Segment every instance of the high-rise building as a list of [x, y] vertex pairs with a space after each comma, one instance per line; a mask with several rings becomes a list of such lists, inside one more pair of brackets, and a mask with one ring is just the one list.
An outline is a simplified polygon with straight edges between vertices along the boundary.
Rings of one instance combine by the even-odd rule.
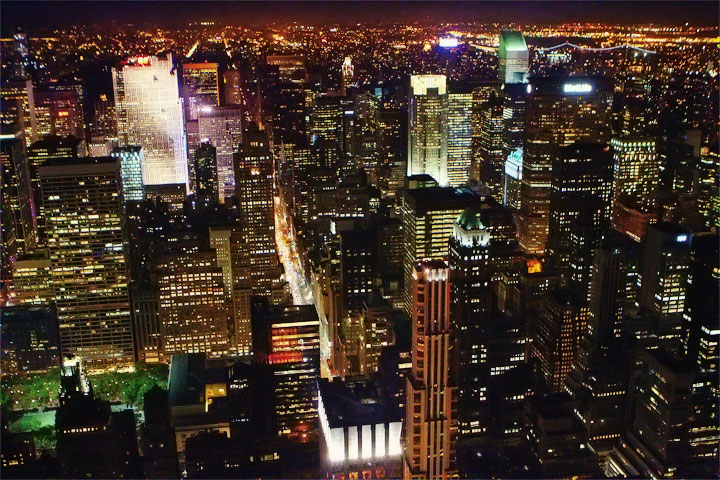
[[458, 476], [456, 464], [457, 418], [457, 388], [452, 374], [451, 345], [452, 326], [450, 305], [451, 295], [451, 271], [444, 261], [424, 261], [414, 266], [412, 278], [412, 367], [406, 383], [406, 410], [403, 479], [426, 478], [453, 478]]
[[247, 355], [251, 353], [252, 346], [251, 329], [251, 305], [250, 300], [252, 295], [249, 253], [246, 237], [242, 228], [238, 226], [210, 226], [210, 246], [216, 251], [217, 264], [223, 271], [223, 280], [227, 294], [232, 298], [233, 314], [233, 325], [230, 346], [231, 352], [238, 355]]
[[607, 79], [596, 77], [547, 77], [533, 79], [528, 86], [529, 94], [527, 98], [521, 193], [521, 207], [518, 220], [520, 246], [527, 254], [544, 254], [549, 228], [552, 159], [556, 149], [577, 142], [608, 142], [610, 138], [610, 123], [612, 96], [612, 83]]
[[523, 165], [523, 153], [522, 146], [509, 154], [505, 162], [504, 173], [504, 184], [503, 201], [506, 206], [515, 210], [519, 210], [521, 206], [521, 192]]
[[640, 287], [639, 304], [649, 309], [660, 316], [679, 316], [684, 312], [690, 262], [690, 249], [692, 236], [688, 230], [678, 225], [667, 223], [652, 225], [648, 230], [643, 251], [639, 281]]
[[526, 83], [528, 79], [529, 65], [529, 51], [522, 32], [510, 30], [501, 30], [499, 37], [499, 42], [498, 57], [499, 61], [498, 70], [498, 75], [501, 82], [505, 84], [509, 84]]
[[194, 153], [194, 178], [195, 182], [194, 189], [196, 195], [200, 201], [213, 203], [219, 200], [219, 187], [217, 167], [217, 149], [209, 142], [202, 142]]
[[1, 112], [2, 115], [1, 120], [2, 125], [11, 126], [15, 124], [19, 124], [24, 132], [24, 138], [27, 146], [39, 139], [33, 87], [32, 80], [28, 79], [24, 79], [10, 82], [4, 82], [0, 88]]
[[60, 339], [63, 353], [81, 354], [94, 367], [131, 364], [134, 360], [134, 353], [123, 236], [123, 211], [119, 160], [110, 157], [48, 160], [39, 170], [40, 182], [45, 215], [47, 242], [51, 264], [51, 280], [54, 288], [60, 328]]
[[33, 194], [30, 169], [22, 130], [17, 124], [11, 133], [6, 133], [0, 136], [0, 185], [2, 189], [0, 200], [2, 226], [0, 228], [1, 235], [0, 256], [4, 279], [17, 255], [33, 252], [37, 245], [38, 237], [36, 213], [37, 209], [36, 199]]
[[46, 251], [29, 255], [20, 256], [14, 261], [12, 272], [13, 287], [14, 287], [12, 303], [18, 305], [48, 305], [54, 301], [55, 292], [54, 291], [51, 278], [51, 263]]
[[275, 421], [278, 435], [302, 443], [316, 442], [316, 430], [319, 426], [318, 419], [318, 388], [320, 343], [319, 336], [319, 321], [312, 305], [272, 306], [262, 301], [253, 307], [252, 323], [253, 354], [255, 363], [272, 365], [275, 400]]
[[377, 162], [381, 173], [378, 183], [383, 197], [398, 196], [403, 186], [406, 169], [406, 149], [407, 145], [405, 131], [405, 119], [403, 113], [400, 109], [387, 109], [381, 108], [377, 110], [376, 131]]
[[442, 75], [412, 75], [410, 83], [410, 90], [408, 106], [408, 154], [407, 175], [429, 174], [442, 186], [448, 185], [448, 97], [446, 76]]
[[599, 245], [608, 226], [610, 213], [612, 177], [612, 156], [608, 144], [576, 143], [558, 149], [552, 160], [549, 231], [547, 245], [547, 251], [553, 262], [556, 272], [562, 276], [566, 285], [571, 285], [582, 294], [586, 294], [590, 279], [590, 273], [595, 248]]
[[113, 68], [113, 83], [119, 140], [121, 145], [139, 145], [145, 148], [146, 158], [143, 168], [143, 184], [148, 185], [171, 184], [183, 184], [189, 186], [187, 162], [187, 149], [184, 126], [183, 103], [180, 95], [178, 74], [172, 54], [163, 57], [149, 56], [134, 57], [125, 62], [118, 68]]
[[314, 144], [318, 142], [325, 141], [331, 142], [340, 147], [342, 143], [343, 121], [344, 111], [341, 104], [342, 97], [326, 94], [318, 96], [314, 99], [309, 113], [308, 136], [308, 143]]
[[245, 131], [239, 152], [235, 154], [235, 169], [236, 197], [249, 249], [252, 285], [253, 293], [270, 297], [273, 291], [278, 289], [281, 272], [275, 241], [274, 203], [273, 196], [273, 160], [264, 131], [251, 124], [249, 129]]
[[[187, 145], [188, 159], [193, 161], [195, 150], [199, 147], [202, 137], [199, 133], [199, 127], [198, 120], [200, 111], [206, 107], [218, 106], [220, 101], [220, 80], [217, 63], [204, 62], [206, 63], [182, 63], [182, 84], [181, 89], [183, 100], [185, 128], [187, 139]], [[189, 176], [192, 177], [192, 171]]]
[[502, 98], [492, 93], [490, 99], [479, 108], [478, 156], [476, 160], [479, 180], [489, 188], [495, 198], [500, 202], [504, 197], [505, 157], [503, 147], [503, 137], [504, 131]]
[[406, 189], [403, 194], [402, 213], [404, 239], [403, 244], [404, 300], [407, 314], [411, 314], [412, 310], [411, 288], [413, 273], [416, 264], [424, 259], [438, 259], [445, 258], [447, 254], [448, 241], [453, 231], [454, 222], [466, 208], [475, 206], [479, 208], [482, 204], [483, 197], [469, 188], [433, 187], [427, 188]]
[[450, 92], [448, 96], [447, 127], [447, 177], [449, 186], [462, 186], [468, 182], [472, 160], [472, 120], [473, 94], [470, 90], [466, 92]]
[[37, 123], [38, 136], [55, 135], [63, 137], [72, 136], [81, 139], [85, 137], [84, 131], [83, 98], [83, 90], [80, 84], [47, 84], [35, 90], [35, 111]]
[[235, 191], [235, 186], [233, 160], [233, 155], [238, 149], [242, 141], [242, 109], [238, 107], [224, 107], [202, 106], [198, 112], [199, 134], [199, 141], [204, 142], [209, 141], [217, 150], [217, 174], [220, 187], [220, 201], [224, 202], [225, 198], [232, 196]]
[[611, 144], [614, 154], [614, 182], [612, 224], [614, 228], [639, 242], [646, 235], [649, 225], [657, 220], [656, 208], [656, 191], [658, 187], [660, 174], [660, 164], [656, 151], [655, 140], [645, 137], [621, 137], [612, 139]]
[[111, 153], [112, 157], [119, 158], [121, 169], [123, 196], [124, 201], [141, 202], [144, 198], [144, 187], [142, 173], [142, 166], [144, 162], [145, 156], [143, 147], [127, 145], [123, 147], [116, 147]]
[[0, 312], [0, 333], [3, 343], [0, 353], [0, 364], [5, 375], [9, 375], [47, 372], [50, 368], [60, 366], [60, 350], [57, 316], [54, 308], [46, 306], [26, 306], [10, 307], [4, 306]]
[[231, 316], [230, 298], [225, 291], [222, 268], [218, 267], [215, 251], [200, 251], [196, 248], [192, 248], [187, 251], [167, 255], [158, 261], [159, 276], [158, 281], [160, 300], [159, 311], [164, 358], [170, 358], [173, 354], [186, 353], [204, 353], [211, 357], [220, 357], [227, 356], [229, 352], [229, 336], [228, 327]]
[[580, 342], [585, 335], [587, 328], [588, 309], [584, 300], [568, 290], [559, 289], [553, 291], [545, 298], [541, 302], [539, 314], [532, 334], [531, 357], [536, 358], [539, 364], [542, 375], [548, 387], [554, 392], [561, 392], [575, 362]]
[[242, 88], [243, 83], [241, 73], [239, 70], [234, 69], [230, 69], [225, 71], [223, 75], [224, 93], [224, 104], [227, 105], [240, 106], [244, 104], [244, 98]]

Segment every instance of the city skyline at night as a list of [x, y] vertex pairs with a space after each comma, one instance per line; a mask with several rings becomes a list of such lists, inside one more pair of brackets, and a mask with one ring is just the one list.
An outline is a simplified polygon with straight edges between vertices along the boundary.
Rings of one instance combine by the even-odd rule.
[[0, 476], [6, 478], [291, 478], [431, 480], [497, 478], [717, 478], [720, 453], [720, 252], [720, 80], [718, 3], [708, 1], [435, 1], [322, 1], [212, 2], [116, 1], [2, 2], [0, 37]]

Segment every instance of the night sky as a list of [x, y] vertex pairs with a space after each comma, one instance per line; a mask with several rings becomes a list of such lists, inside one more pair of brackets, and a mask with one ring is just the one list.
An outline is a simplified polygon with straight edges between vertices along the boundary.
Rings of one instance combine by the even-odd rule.
[[88, 23], [105, 24], [115, 21], [121, 24], [133, 23], [172, 26], [195, 20], [209, 20], [224, 23], [255, 25], [274, 23], [280, 24], [294, 21], [311, 24], [398, 21], [448, 21], [515, 22], [539, 24], [572, 21], [614, 22], [628, 24], [653, 22], [667, 24], [681, 24], [687, 22], [706, 25], [717, 25], [720, 12], [717, 1], [667, 1], [645, 2], [611, 1], [536, 2], [518, 1], [495, 2], [491, 1], [467, 2], [442, 1], [430, 2], [346, 2], [336, 1], [314, 2], [157, 2], [153, 1], [115, 2], [96, 1], [54, 2], [10, 1], [4, 0], [0, 3], [3, 33], [15, 26], [31, 29], [41, 27], [64, 27]]

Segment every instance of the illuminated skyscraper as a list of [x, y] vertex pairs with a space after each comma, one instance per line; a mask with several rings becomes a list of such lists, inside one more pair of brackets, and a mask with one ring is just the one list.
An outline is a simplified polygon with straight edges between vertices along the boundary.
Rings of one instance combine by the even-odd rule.
[[344, 112], [341, 103], [342, 97], [326, 95], [322, 95], [315, 98], [309, 112], [308, 141], [313, 144], [324, 140], [333, 143], [339, 147], [342, 143], [343, 121], [342, 122]]
[[199, 133], [199, 126], [198, 121], [200, 112], [205, 107], [211, 107], [220, 105], [218, 63], [183, 63], [182, 68], [182, 95], [184, 103], [184, 114], [188, 153], [190, 161], [194, 158], [194, 153], [203, 138]]
[[232, 196], [235, 191], [235, 186], [233, 162], [233, 154], [237, 151], [242, 140], [242, 109], [235, 107], [221, 107], [203, 106], [198, 110], [199, 138], [201, 142], [210, 142], [217, 150], [217, 173], [220, 191], [220, 202], [224, 203], [225, 198]]
[[594, 253], [609, 225], [612, 182], [612, 155], [608, 144], [577, 143], [558, 149], [553, 156], [550, 201], [550, 216], [547, 249], [557, 272], [565, 277], [567, 286], [571, 283], [570, 277], [574, 278], [573, 287], [577, 287], [583, 294], [587, 293]]
[[499, 62], [498, 73], [500, 81], [505, 84], [526, 83], [529, 70], [529, 52], [523, 35], [520, 31], [502, 30], [499, 37], [499, 45], [498, 54]]
[[0, 215], [2, 222], [0, 228], [0, 258], [2, 266], [3, 279], [12, 266], [13, 260], [17, 255], [30, 252], [36, 248], [37, 242], [36, 200], [32, 193], [30, 172], [22, 129], [17, 124], [11, 132], [0, 135], [0, 186], [2, 190], [0, 196]]
[[194, 152], [194, 177], [195, 182], [194, 191], [199, 200], [212, 203], [218, 201], [219, 194], [217, 168], [217, 150], [210, 142], [203, 142]]
[[117, 147], [112, 151], [111, 156], [120, 159], [123, 193], [124, 201], [130, 201], [139, 202], [144, 199], [144, 187], [142, 179], [142, 167], [145, 155], [143, 147], [139, 146], [129, 146]]
[[22, 126], [25, 134], [24, 138], [27, 146], [39, 139], [37, 125], [37, 119], [35, 109], [35, 104], [32, 80], [28, 79], [9, 82], [5, 82], [0, 88], [0, 110], [2, 115], [1, 120], [2, 125], [11, 126], [17, 123]]
[[468, 188], [437, 187], [405, 189], [401, 209], [403, 225], [403, 241], [404, 301], [408, 315], [412, 314], [412, 292], [411, 288], [413, 273], [416, 264], [424, 259], [441, 259], [447, 257], [448, 241], [453, 231], [454, 222], [466, 208], [475, 206], [480, 207], [484, 198]]
[[509, 154], [505, 162], [504, 181], [504, 196], [503, 194], [504, 204], [508, 207], [519, 211], [521, 204], [521, 200], [520, 191], [522, 182], [523, 162], [523, 149], [520, 147]]
[[478, 179], [490, 189], [494, 198], [502, 203], [504, 197], [505, 159], [503, 147], [503, 136], [504, 130], [502, 100], [499, 96], [492, 94], [489, 100], [479, 107], [477, 114], [479, 118], [478, 145], [477, 169], [478, 173]]
[[446, 80], [445, 75], [411, 75], [408, 113], [408, 165], [407, 176], [427, 174], [433, 177], [441, 187], [448, 185], [448, 98]]
[[549, 77], [533, 79], [528, 86], [530, 93], [527, 99], [525, 129], [525, 144], [523, 154], [523, 170], [521, 190], [521, 206], [518, 221], [520, 246], [527, 254], [544, 254], [549, 228], [552, 159], [557, 148], [581, 141], [592, 142], [608, 142], [610, 138], [610, 124], [612, 93], [612, 83], [607, 79], [596, 77]]
[[453, 186], [462, 186], [468, 182], [472, 158], [472, 119], [473, 97], [472, 90], [465, 93], [448, 93], [448, 109], [447, 118], [448, 128], [447, 151], [447, 169], [448, 185]]
[[77, 84], [66, 85], [50, 84], [38, 88], [35, 92], [35, 109], [39, 136], [51, 135], [66, 136], [73, 136], [77, 138], [84, 138], [83, 91], [82, 86]]
[[93, 366], [126, 365], [134, 361], [133, 341], [122, 230], [123, 226], [120, 162], [110, 157], [49, 160], [39, 169], [40, 181], [45, 214], [47, 241], [51, 264], [51, 278], [55, 293], [60, 329], [61, 348], [64, 353], [80, 354]]
[[656, 191], [658, 187], [660, 174], [660, 164], [656, 151], [656, 145], [654, 139], [643, 137], [623, 137], [612, 139], [611, 143], [614, 153], [614, 182], [612, 224], [614, 228], [639, 242], [647, 232], [648, 226], [656, 221]]
[[148, 185], [173, 184], [183, 184], [188, 187], [188, 173], [183, 108], [177, 72], [172, 55], [161, 57], [134, 57], [125, 62], [118, 68], [112, 69], [119, 141], [121, 145], [139, 145], [145, 148], [146, 160], [143, 166], [143, 184]]
[[571, 371], [577, 355], [579, 345], [586, 332], [587, 326], [588, 309], [583, 299], [579, 298], [570, 291], [562, 289], [553, 291], [542, 300], [540, 307], [539, 317], [532, 333], [531, 356], [537, 359], [542, 374], [546, 384], [554, 392], [563, 391], [566, 380]]
[[344, 60], [341, 68], [342, 80], [342, 95], [346, 94], [347, 87], [349, 86], [352, 81], [354, 74], [354, 68], [351, 57], [347, 56]]
[[227, 356], [229, 352], [229, 336], [228, 327], [231, 316], [230, 298], [224, 288], [223, 269], [217, 266], [216, 254], [212, 251], [200, 251], [196, 247], [186, 251], [167, 255], [158, 261], [160, 301], [159, 309], [164, 357], [169, 359], [173, 354], [184, 353], [205, 353], [210, 357], [218, 357]]
[[444, 261], [424, 261], [414, 266], [412, 280], [412, 368], [407, 378], [404, 467], [403, 479], [434, 478], [455, 478], [458, 474], [456, 464], [457, 421], [457, 389], [452, 374], [451, 358], [452, 328], [450, 309], [451, 287], [450, 270]]
[[264, 130], [258, 130], [254, 123], [244, 133], [239, 152], [235, 154], [235, 169], [236, 197], [249, 249], [253, 294], [271, 297], [273, 290], [278, 290], [281, 271], [275, 241], [274, 204], [273, 193], [273, 161]]
[[266, 302], [260, 302], [252, 307], [252, 326], [253, 354], [255, 362], [272, 366], [275, 401], [275, 419], [278, 435], [302, 443], [316, 442], [316, 430], [319, 426], [318, 421], [318, 388], [320, 343], [319, 336], [319, 321], [313, 307], [309, 305], [275, 306], [268, 306]]

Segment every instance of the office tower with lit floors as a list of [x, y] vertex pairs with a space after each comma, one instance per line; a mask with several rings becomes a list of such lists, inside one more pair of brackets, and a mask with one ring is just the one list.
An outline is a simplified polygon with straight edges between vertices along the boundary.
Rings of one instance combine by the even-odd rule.
[[627, 136], [612, 139], [611, 143], [614, 159], [614, 178], [612, 224], [613, 228], [627, 235], [639, 243], [645, 236], [650, 225], [657, 221], [656, 200], [656, 192], [659, 186], [660, 168], [660, 162], [657, 155], [655, 139], [644, 137], [632, 137]]
[[235, 199], [238, 205], [249, 249], [252, 287], [254, 294], [280, 299], [284, 296], [283, 292], [284, 288], [281, 282], [281, 268], [275, 242], [275, 228], [273, 186], [273, 160], [265, 130], [259, 130], [255, 124], [250, 124], [248, 129], [244, 132], [243, 139], [239, 152], [235, 154]]
[[121, 145], [142, 145], [146, 151], [146, 158], [143, 167], [143, 183], [147, 185], [182, 184], [188, 187], [187, 149], [184, 125], [183, 103], [180, 93], [178, 74], [172, 53], [162, 57], [152, 56], [133, 57], [112, 70], [116, 115], [119, 141]]
[[202, 142], [194, 153], [194, 178], [195, 182], [194, 189], [197, 200], [201, 203], [213, 204], [219, 201], [219, 186], [217, 166], [217, 149], [209, 142]]
[[525, 136], [523, 155], [523, 170], [521, 188], [521, 206], [518, 218], [520, 247], [528, 254], [544, 254], [548, 237], [552, 167], [552, 158], [558, 148], [577, 142], [609, 142], [611, 133], [610, 129], [612, 94], [612, 82], [606, 78], [596, 77], [539, 77], [530, 80], [526, 105]]
[[113, 149], [111, 156], [120, 159], [122, 183], [123, 189], [123, 198], [125, 202], [141, 202], [144, 198], [144, 186], [142, 178], [142, 167], [145, 156], [143, 147], [139, 146], [129, 146], [119, 147]]
[[424, 261], [415, 265], [412, 278], [412, 368], [407, 378], [404, 467], [403, 479], [434, 479], [457, 478], [456, 456], [457, 428], [457, 387], [453, 378], [451, 352], [452, 347], [451, 294], [451, 270], [444, 261]]
[[203, 139], [199, 132], [198, 120], [200, 111], [207, 107], [220, 106], [220, 90], [221, 80], [217, 63], [204, 62], [202, 63], [183, 63], [181, 67], [182, 74], [181, 78], [182, 82], [181, 89], [183, 100], [185, 127], [189, 159], [192, 159], [195, 150]]
[[408, 155], [407, 176], [429, 174], [441, 186], [448, 186], [448, 101], [447, 80], [445, 75], [412, 75], [410, 82], [410, 93], [408, 101]]
[[220, 191], [220, 202], [224, 204], [225, 198], [233, 196], [235, 189], [233, 155], [238, 149], [242, 141], [243, 111], [240, 107], [219, 107], [206, 105], [199, 108], [198, 117], [199, 138], [201, 142], [210, 142], [217, 150], [217, 173]]
[[463, 88], [459, 85], [453, 87], [448, 96], [447, 125], [447, 168], [448, 186], [462, 186], [468, 182], [472, 160], [472, 137], [473, 133], [472, 124], [473, 92], [471, 88]]
[[133, 341], [123, 236], [123, 215], [120, 164], [118, 160], [110, 157], [86, 158], [50, 160], [38, 169], [45, 215], [47, 242], [51, 264], [51, 276], [57, 306], [62, 350], [64, 354], [82, 355], [90, 368], [129, 365], [134, 361]]
[[602, 239], [609, 225], [612, 179], [612, 158], [610, 148], [607, 144], [575, 143], [558, 149], [552, 160], [549, 230], [548, 234], [547, 251], [557, 273], [561, 275], [564, 284], [575, 289], [582, 295], [587, 295], [594, 252]]

